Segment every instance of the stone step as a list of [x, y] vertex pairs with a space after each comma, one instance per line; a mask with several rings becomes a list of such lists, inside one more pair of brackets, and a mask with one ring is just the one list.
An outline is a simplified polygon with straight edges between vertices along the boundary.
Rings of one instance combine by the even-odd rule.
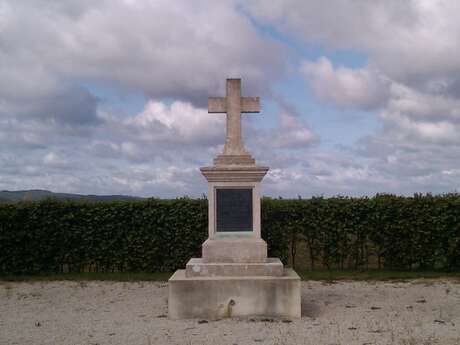
[[200, 258], [192, 258], [186, 265], [186, 277], [203, 277], [236, 276], [282, 276], [284, 272], [283, 263], [277, 258], [267, 258], [265, 263], [220, 263], [222, 262], [214, 263], [209, 263], [205, 262]]
[[181, 319], [198, 318], [214, 320], [229, 317], [242, 317], [255, 316], [289, 318], [301, 318], [301, 304], [300, 277], [291, 269], [285, 269], [283, 276], [277, 277], [266, 276], [248, 277], [186, 277], [185, 270], [178, 270], [169, 280], [168, 315], [170, 319]]

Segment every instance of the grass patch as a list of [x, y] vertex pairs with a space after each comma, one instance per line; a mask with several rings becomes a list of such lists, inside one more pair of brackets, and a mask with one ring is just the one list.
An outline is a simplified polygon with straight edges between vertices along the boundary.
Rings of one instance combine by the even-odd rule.
[[145, 273], [147, 272], [131, 273], [127, 272], [109, 273], [84, 272], [82, 273], [73, 273], [51, 274], [20, 275], [0, 275], [0, 281], [30, 282], [37, 281], [111, 281], [119, 281], [123, 282], [128, 281], [167, 281], [172, 274], [167, 272]]
[[[317, 270], [297, 270], [297, 272], [303, 280], [330, 281], [350, 280], [357, 281], [375, 281], [398, 280], [429, 279], [449, 279], [460, 280], [460, 272], [422, 271], [392, 271], [372, 269], [364, 271], [352, 270], [333, 270], [319, 269]], [[85, 273], [47, 274], [25, 275], [0, 275], [0, 281], [23, 282], [46, 281], [119, 281], [123, 282], [136, 281], [167, 281], [173, 273], [167, 272], [163, 272], [149, 273], [145, 272], [133, 273], [126, 272], [110, 273], [103, 273], [87, 272]]]
[[430, 279], [451, 278], [460, 280], [460, 272], [425, 271], [394, 271], [373, 269], [365, 270], [326, 270], [321, 269], [317, 270], [298, 270], [297, 273], [301, 276], [302, 280], [309, 280], [332, 281], [341, 280], [370, 281], [400, 280], [425, 279]]

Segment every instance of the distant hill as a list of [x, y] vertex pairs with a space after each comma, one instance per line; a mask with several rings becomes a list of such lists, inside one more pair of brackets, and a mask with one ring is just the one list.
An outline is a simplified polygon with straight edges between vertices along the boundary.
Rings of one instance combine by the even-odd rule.
[[86, 195], [66, 193], [56, 193], [46, 190], [25, 190], [23, 191], [0, 191], [0, 203], [10, 202], [27, 201], [37, 201], [42, 200], [48, 198], [52, 198], [60, 200], [77, 200], [100, 201], [106, 201], [139, 200], [143, 198], [130, 196], [120, 195]]

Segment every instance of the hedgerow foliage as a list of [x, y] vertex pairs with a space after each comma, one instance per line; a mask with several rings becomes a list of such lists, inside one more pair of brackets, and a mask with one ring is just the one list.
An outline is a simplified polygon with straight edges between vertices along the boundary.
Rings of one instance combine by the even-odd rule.
[[437, 196], [416, 194], [412, 197], [407, 197], [388, 195], [377, 195], [372, 198], [350, 198], [346, 197], [322, 198], [313, 198], [305, 200], [263, 200], [263, 229], [268, 239], [274, 236], [278, 239], [282, 238], [281, 244], [274, 245], [275, 252], [284, 258], [290, 256], [294, 265], [296, 261], [296, 250], [302, 242], [308, 250], [309, 267], [313, 268], [317, 265], [329, 268], [368, 268], [371, 261], [377, 262], [374, 266], [395, 269], [433, 269], [456, 270], [460, 269], [460, 194], [449, 194]]
[[151, 199], [147, 201], [99, 202], [63, 202], [50, 200], [42, 202], [28, 202], [0, 205], [0, 272], [9, 273], [58, 272], [68, 271], [72, 272], [87, 271], [170, 271], [185, 264], [190, 257], [200, 255], [200, 245], [206, 238], [207, 216], [207, 200], [192, 200], [188, 199], [166, 200]]
[[[183, 268], [190, 257], [200, 257], [201, 243], [207, 238], [207, 201], [183, 198], [174, 200], [151, 199], [142, 201], [106, 202], [66, 202], [49, 200], [41, 202], [26, 202], [11, 204], [0, 204], [0, 273], [74, 272], [85, 271], [172, 271], [178, 268]], [[285, 263], [290, 258], [293, 265], [298, 260], [308, 260], [309, 267], [348, 268], [366, 268], [374, 261], [378, 267], [397, 269], [435, 269], [460, 270], [460, 197], [457, 193], [439, 196], [419, 195], [404, 197], [388, 195], [378, 195], [372, 198], [351, 198], [343, 197], [296, 200], [262, 199], [262, 237], [267, 241], [270, 255], [282, 258]], [[296, 251], [301, 243], [308, 249], [308, 256], [300, 257]]]

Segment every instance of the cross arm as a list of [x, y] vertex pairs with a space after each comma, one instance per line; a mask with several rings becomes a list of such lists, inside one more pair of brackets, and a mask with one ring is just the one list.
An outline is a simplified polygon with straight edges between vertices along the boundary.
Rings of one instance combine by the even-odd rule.
[[256, 113], [260, 112], [260, 98], [258, 97], [242, 97], [241, 100], [241, 112], [244, 113]]
[[[241, 97], [241, 113], [256, 113], [260, 112], [260, 97]], [[226, 101], [226, 97], [208, 97], [208, 113], [227, 113]]]
[[222, 97], [209, 97], [208, 100], [208, 113], [226, 113], [226, 99]]

